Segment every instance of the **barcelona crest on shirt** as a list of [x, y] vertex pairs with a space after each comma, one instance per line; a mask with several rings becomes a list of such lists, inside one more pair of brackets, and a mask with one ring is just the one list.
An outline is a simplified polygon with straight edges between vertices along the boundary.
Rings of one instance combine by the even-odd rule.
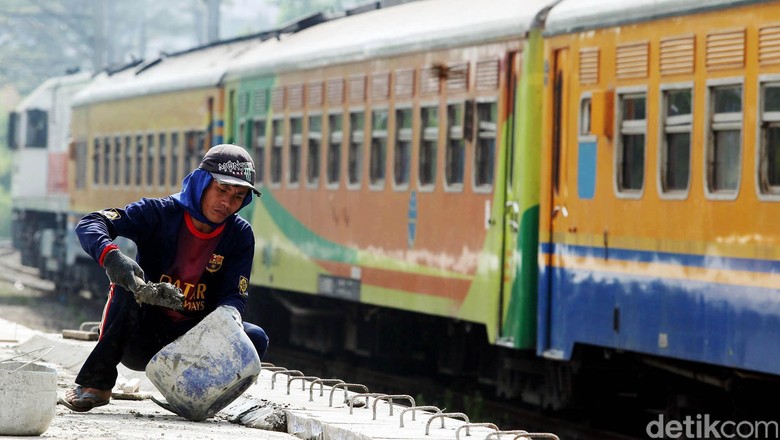
[[217, 271], [221, 268], [224, 257], [224, 256], [219, 255], [215, 254], [212, 254], [212, 255], [206, 267], [206, 268], [209, 272], [213, 273]]
[[116, 209], [111, 209], [107, 210], [102, 210], [98, 212], [101, 215], [105, 218], [110, 221], [112, 221], [116, 220], [120, 218], [120, 214], [118, 213]]

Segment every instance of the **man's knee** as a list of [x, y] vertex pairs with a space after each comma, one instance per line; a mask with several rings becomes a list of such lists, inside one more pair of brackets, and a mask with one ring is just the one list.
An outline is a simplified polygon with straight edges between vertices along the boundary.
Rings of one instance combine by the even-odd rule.
[[244, 324], [244, 328], [247, 335], [254, 346], [261, 360], [263, 358], [267, 350], [269, 343], [269, 338], [265, 332], [261, 327], [245, 322]]

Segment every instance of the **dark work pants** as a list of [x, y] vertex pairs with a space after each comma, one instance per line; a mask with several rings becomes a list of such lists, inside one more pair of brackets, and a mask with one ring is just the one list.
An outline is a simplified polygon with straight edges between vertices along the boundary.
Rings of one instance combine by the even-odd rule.
[[[84, 387], [108, 390], [114, 387], [118, 376], [117, 367], [120, 362], [132, 370], [143, 371], [150, 360], [160, 349], [188, 331], [197, 324], [199, 320], [172, 321], [161, 308], [147, 305], [141, 306], [137, 304], [132, 294], [116, 286], [111, 292], [104, 311], [101, 325], [100, 338], [80, 370], [75, 382]], [[247, 322], [243, 322], [244, 329], [262, 359], [268, 347], [268, 337], [262, 328]]]

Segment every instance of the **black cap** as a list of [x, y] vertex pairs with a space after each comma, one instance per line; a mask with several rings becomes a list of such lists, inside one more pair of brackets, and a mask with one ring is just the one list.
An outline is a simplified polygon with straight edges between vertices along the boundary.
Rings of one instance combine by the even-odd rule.
[[221, 144], [212, 147], [208, 150], [201, 163], [199, 168], [209, 172], [215, 180], [223, 184], [240, 186], [250, 188], [257, 196], [261, 195], [260, 191], [254, 187], [255, 171], [253, 160], [247, 151], [243, 148], [237, 145], [229, 144]]

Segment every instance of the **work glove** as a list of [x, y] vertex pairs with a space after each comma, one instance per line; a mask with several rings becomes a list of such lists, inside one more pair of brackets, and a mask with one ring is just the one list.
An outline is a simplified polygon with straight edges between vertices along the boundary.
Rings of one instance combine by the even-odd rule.
[[139, 288], [144, 277], [144, 273], [140, 266], [132, 259], [122, 253], [118, 248], [110, 251], [104, 256], [103, 265], [111, 283], [118, 285], [131, 292], [135, 292]]

